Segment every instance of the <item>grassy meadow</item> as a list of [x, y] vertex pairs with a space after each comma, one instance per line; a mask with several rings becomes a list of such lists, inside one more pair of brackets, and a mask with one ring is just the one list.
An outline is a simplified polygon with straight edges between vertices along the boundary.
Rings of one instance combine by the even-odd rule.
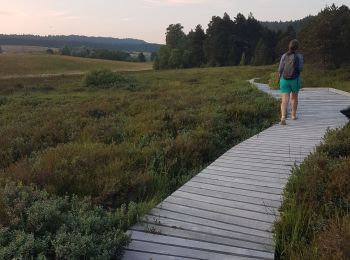
[[[0, 194], [0, 226], [6, 227], [0, 230], [0, 257], [26, 257], [42, 255], [71, 258], [101, 254], [120, 255], [121, 249], [129, 240], [121, 231], [126, 230], [138, 217], [196, 174], [232, 146], [268, 127], [278, 119], [278, 105], [276, 101], [248, 84], [245, 80], [269, 73], [270, 67], [229, 67], [217, 68], [161, 71], [122, 72], [117, 78], [117, 84], [88, 85], [80, 75], [30, 78], [0, 79]], [[114, 237], [107, 243], [98, 244], [92, 239], [97, 231], [99, 238]], [[96, 225], [104, 225], [104, 229], [96, 229]], [[44, 225], [34, 220], [40, 218]], [[56, 223], [54, 228], [48, 223]]]
[[113, 61], [83, 58], [58, 55], [39, 54], [21, 53], [0, 54], [0, 77], [22, 77], [28, 75], [32, 76], [46, 74], [82, 74], [90, 70], [98, 68], [105, 69], [110, 69], [114, 71], [127, 71], [152, 70], [152, 63], [125, 62], [121, 61]]

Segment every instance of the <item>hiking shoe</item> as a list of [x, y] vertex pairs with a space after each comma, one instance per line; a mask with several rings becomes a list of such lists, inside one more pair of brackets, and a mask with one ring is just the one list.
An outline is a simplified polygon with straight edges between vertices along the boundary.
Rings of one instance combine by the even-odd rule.
[[284, 118], [282, 118], [280, 122], [280, 125], [286, 125], [286, 119]]

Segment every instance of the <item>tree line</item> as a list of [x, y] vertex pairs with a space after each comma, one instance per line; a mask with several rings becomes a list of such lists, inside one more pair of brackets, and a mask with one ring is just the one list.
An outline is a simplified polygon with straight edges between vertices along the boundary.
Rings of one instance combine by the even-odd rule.
[[254, 18], [252, 14], [247, 17], [240, 13], [232, 19], [226, 12], [223, 17], [213, 16], [205, 32], [200, 24], [186, 35], [181, 24], [171, 24], [166, 30], [166, 45], [161, 47], [155, 60], [154, 69], [188, 68], [206, 66], [212, 67], [217, 66], [260, 65], [274, 64], [286, 50], [290, 40], [297, 38], [301, 43], [303, 53], [308, 61], [322, 64], [328, 68], [337, 68], [344, 64], [349, 63], [350, 57], [348, 45], [350, 41], [350, 9], [345, 5], [338, 7], [334, 5], [325, 8], [316, 16], [310, 16], [300, 21], [295, 21], [295, 24], [290, 23], [285, 31], [274, 31], [266, 27]]

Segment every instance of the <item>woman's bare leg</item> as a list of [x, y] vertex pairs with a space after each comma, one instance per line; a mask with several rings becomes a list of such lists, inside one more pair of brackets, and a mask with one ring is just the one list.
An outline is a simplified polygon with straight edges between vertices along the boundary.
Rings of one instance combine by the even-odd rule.
[[291, 98], [292, 114], [292, 119], [296, 119], [296, 116], [298, 104], [298, 93], [291, 93]]
[[281, 107], [281, 119], [285, 119], [287, 114], [287, 110], [289, 102], [289, 98], [290, 94], [288, 93], [284, 93], [282, 94]]

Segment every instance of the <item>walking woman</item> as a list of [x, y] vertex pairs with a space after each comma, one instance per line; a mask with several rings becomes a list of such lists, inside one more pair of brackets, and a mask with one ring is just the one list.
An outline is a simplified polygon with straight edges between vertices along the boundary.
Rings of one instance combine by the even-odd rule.
[[303, 56], [299, 53], [297, 51], [299, 47], [299, 42], [294, 39], [289, 44], [288, 48], [288, 52], [282, 55], [281, 60], [279, 66], [280, 90], [282, 95], [281, 110], [281, 118], [280, 125], [286, 125], [287, 107], [288, 109], [289, 100], [291, 100], [292, 112], [291, 120], [296, 120], [297, 118], [298, 94], [301, 87], [301, 83], [300, 74], [303, 69], [304, 61]]

